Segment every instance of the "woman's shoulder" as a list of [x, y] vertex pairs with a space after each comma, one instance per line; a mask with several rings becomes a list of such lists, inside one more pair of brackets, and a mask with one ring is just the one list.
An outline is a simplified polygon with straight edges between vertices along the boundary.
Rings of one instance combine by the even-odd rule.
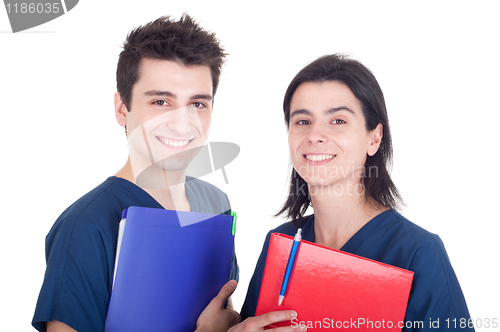
[[295, 235], [300, 227], [302, 230], [302, 239], [314, 242], [314, 215], [309, 215], [295, 221], [291, 221], [284, 223], [273, 229], [268, 232], [267, 239], [270, 239], [270, 234], [275, 233], [279, 233], [291, 236], [295, 236]]
[[412, 222], [393, 210], [386, 240], [390, 248], [380, 256], [380, 260], [386, 263], [404, 268], [414, 272], [413, 282], [405, 318], [409, 321], [420, 321], [442, 317], [443, 320], [462, 319], [466, 320], [470, 317], [462, 291], [446, 250], [444, 244], [439, 236]]
[[421, 226], [411, 221], [398, 212], [394, 210], [388, 210], [386, 213], [387, 215], [385, 219], [385, 228], [384, 232], [394, 233], [395, 238], [399, 239], [404, 242], [409, 241], [414, 244], [425, 242], [441, 242], [439, 236], [427, 230]]
[[394, 210], [388, 210], [375, 218], [361, 229], [346, 246], [347, 251], [366, 257], [404, 268], [409, 269], [418, 261], [439, 260], [447, 260], [448, 258], [444, 245], [440, 237], [413, 222]]

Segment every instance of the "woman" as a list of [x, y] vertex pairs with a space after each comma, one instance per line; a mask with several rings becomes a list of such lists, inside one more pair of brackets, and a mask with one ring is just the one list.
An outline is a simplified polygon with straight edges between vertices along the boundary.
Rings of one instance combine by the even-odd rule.
[[[243, 319], [255, 314], [266, 257], [271, 233], [277, 232], [293, 236], [299, 227], [303, 229], [302, 239], [413, 271], [414, 277], [405, 318], [406, 322], [422, 321], [425, 327], [418, 330], [438, 331], [436, 324], [429, 326], [430, 321], [441, 320], [440, 329], [449, 331], [446, 320], [466, 321], [470, 318], [464, 297], [443, 245], [439, 237], [410, 222], [395, 210], [403, 204], [397, 189], [391, 179], [388, 170], [392, 157], [391, 138], [383, 94], [373, 74], [359, 62], [340, 55], [328, 55], [314, 61], [297, 74], [288, 87], [284, 100], [284, 113], [288, 131], [290, 155], [293, 166], [289, 196], [278, 215], [284, 215], [292, 220], [269, 232], [250, 284], [242, 312]], [[313, 207], [314, 215], [304, 216], [309, 206]], [[414, 328], [404, 328], [408, 332]]]

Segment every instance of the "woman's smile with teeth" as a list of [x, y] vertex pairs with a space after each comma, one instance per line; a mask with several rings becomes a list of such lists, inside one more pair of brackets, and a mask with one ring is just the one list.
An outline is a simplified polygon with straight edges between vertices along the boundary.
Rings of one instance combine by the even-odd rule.
[[305, 155], [305, 158], [311, 161], [322, 161], [332, 159], [334, 158], [334, 155], [319, 155], [307, 154], [309, 155]]

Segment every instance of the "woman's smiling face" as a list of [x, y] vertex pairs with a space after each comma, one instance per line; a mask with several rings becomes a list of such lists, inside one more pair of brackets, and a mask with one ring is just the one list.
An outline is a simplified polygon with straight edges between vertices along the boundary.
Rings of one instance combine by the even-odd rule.
[[[367, 131], [361, 103], [346, 85], [337, 81], [326, 81], [322, 82], [308, 82], [300, 84], [292, 96], [290, 107], [289, 146], [291, 159], [295, 169], [304, 180], [311, 186], [327, 186], [331, 189], [337, 185], [353, 186], [360, 183], [367, 155], [373, 156], [379, 148], [382, 136], [382, 125], [380, 124], [372, 131]], [[348, 186], [336, 189], [349, 190]]]

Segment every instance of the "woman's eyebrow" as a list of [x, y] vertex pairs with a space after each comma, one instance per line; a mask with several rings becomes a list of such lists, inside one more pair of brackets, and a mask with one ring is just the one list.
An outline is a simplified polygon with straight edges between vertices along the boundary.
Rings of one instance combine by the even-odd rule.
[[290, 118], [294, 116], [303, 114], [307, 115], [311, 115], [313, 114], [309, 111], [305, 109], [294, 110], [290, 115]]
[[355, 112], [349, 108], [345, 106], [341, 106], [341, 107], [332, 108], [324, 112], [326, 116], [340, 111], [347, 111], [353, 114], [355, 114]]
[[[324, 113], [325, 115], [329, 115], [340, 111], [347, 111], [353, 114], [355, 114], [355, 112], [351, 109], [345, 106], [341, 106], [339, 107], [331, 108], [325, 111]], [[294, 110], [290, 115], [290, 118], [294, 116], [303, 114], [304, 115], [312, 115], [312, 112], [309, 111], [305, 109]]]

